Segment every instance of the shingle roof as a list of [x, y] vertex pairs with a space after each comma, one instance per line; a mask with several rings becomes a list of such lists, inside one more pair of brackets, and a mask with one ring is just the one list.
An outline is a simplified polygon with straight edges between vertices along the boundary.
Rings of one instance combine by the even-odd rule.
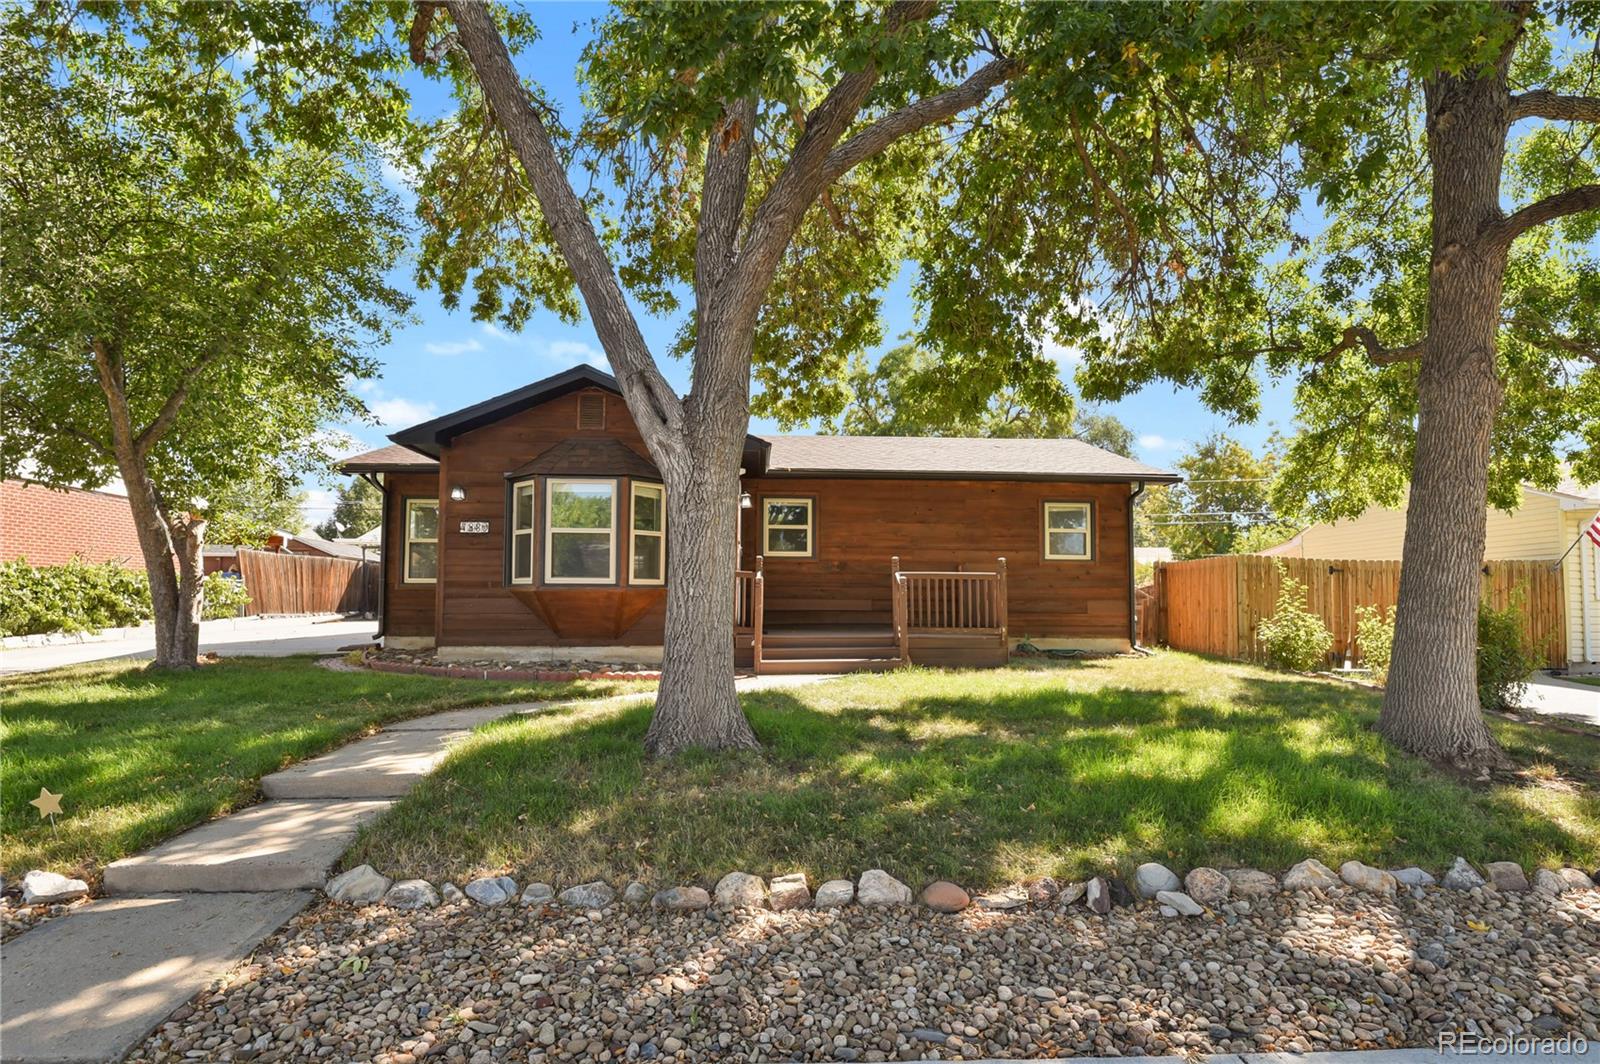
[[1074, 439], [1008, 439], [941, 437], [783, 436], [761, 436], [767, 445], [766, 472], [770, 474], [874, 477], [893, 476], [991, 479], [1076, 479], [1083, 480], [1176, 482], [1182, 478], [1168, 470], [1161, 470]]
[[338, 463], [337, 468], [346, 473], [416, 471], [422, 472], [437, 470], [438, 463], [435, 459], [419, 453], [409, 447], [397, 444], [392, 444], [374, 450], [353, 456]]

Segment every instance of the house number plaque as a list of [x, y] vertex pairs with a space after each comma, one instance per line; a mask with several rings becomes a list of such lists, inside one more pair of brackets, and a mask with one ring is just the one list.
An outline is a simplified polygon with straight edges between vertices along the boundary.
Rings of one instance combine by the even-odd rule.
[[489, 531], [489, 522], [482, 520], [462, 520], [459, 524], [459, 531], [463, 534], [487, 534]]

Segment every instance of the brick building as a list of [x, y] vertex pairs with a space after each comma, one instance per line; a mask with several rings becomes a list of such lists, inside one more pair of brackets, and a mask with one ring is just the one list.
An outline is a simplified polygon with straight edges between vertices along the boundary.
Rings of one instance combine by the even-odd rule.
[[143, 561], [128, 500], [124, 495], [72, 488], [61, 489], [15, 480], [0, 481], [0, 562], [24, 558], [34, 566], [57, 565], [69, 561], [75, 554], [90, 562], [119, 562], [131, 568], [143, 568]]

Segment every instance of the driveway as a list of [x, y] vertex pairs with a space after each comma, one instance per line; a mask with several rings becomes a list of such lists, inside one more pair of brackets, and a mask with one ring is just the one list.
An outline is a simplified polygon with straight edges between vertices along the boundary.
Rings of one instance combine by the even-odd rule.
[[[308, 653], [330, 653], [345, 645], [373, 641], [376, 631], [376, 620], [350, 620], [334, 615], [314, 617], [276, 618], [243, 618], [201, 622], [200, 649], [202, 653], [214, 651], [223, 656], [285, 656]], [[0, 675], [41, 671], [79, 663], [122, 658], [151, 658], [154, 654], [154, 633], [147, 628], [123, 639], [0, 650]]]
[[1600, 686], [1581, 684], [1540, 673], [1530, 678], [1522, 706], [1524, 710], [1554, 717], [1562, 717], [1600, 727]]

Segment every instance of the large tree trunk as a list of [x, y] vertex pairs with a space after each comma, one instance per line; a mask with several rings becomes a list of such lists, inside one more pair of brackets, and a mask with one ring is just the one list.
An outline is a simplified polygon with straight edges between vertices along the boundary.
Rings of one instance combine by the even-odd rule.
[[666, 456], [662, 466], [666, 489], [668, 528], [667, 605], [662, 676], [645, 746], [651, 756], [670, 756], [689, 747], [755, 749], [759, 745], [739, 703], [734, 684], [733, 637], [734, 610], [733, 581], [737, 567], [738, 465], [745, 430], [742, 421], [736, 433], [724, 425]]
[[1433, 177], [1433, 255], [1429, 286], [1428, 326], [1418, 381], [1419, 415], [1404, 546], [1393, 655], [1379, 727], [1387, 738], [1415, 754], [1465, 765], [1482, 765], [1497, 759], [1498, 750], [1484, 722], [1476, 693], [1477, 616], [1486, 533], [1487, 481], [1491, 437], [1502, 391], [1495, 357], [1506, 253], [1480, 239], [1486, 228], [1500, 219], [1499, 189], [1508, 125], [1508, 98], [1504, 69], [1474, 78], [1438, 78], [1427, 85], [1429, 143]]

